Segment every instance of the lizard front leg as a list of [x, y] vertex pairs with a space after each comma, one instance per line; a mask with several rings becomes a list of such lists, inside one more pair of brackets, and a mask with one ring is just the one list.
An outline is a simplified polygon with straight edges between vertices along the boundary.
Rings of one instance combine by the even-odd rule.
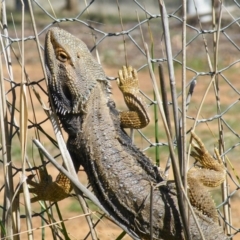
[[189, 190], [189, 197], [192, 205], [205, 215], [209, 216], [213, 221], [217, 222], [218, 218], [217, 213], [214, 202], [206, 187], [216, 187], [220, 185], [224, 181], [226, 177], [226, 172], [223, 164], [217, 149], [215, 149], [215, 153], [217, 160], [213, 159], [213, 158], [209, 153], [205, 147], [202, 142], [197, 136], [196, 134], [192, 132], [191, 135], [193, 139], [197, 144], [193, 143], [193, 147], [195, 151], [190, 152], [192, 156], [201, 164], [202, 168], [194, 167], [188, 171], [187, 177]]
[[122, 70], [119, 70], [118, 74], [119, 78], [118, 77], [117, 81], [119, 88], [123, 94], [123, 95], [125, 102], [129, 109], [128, 111], [124, 111], [120, 112], [120, 116], [121, 126], [123, 128], [130, 128], [139, 129], [145, 127], [149, 122], [149, 118], [148, 114], [146, 110], [146, 105], [141, 96], [139, 92], [138, 81], [137, 71], [130, 66], [129, 67], [123, 66]]

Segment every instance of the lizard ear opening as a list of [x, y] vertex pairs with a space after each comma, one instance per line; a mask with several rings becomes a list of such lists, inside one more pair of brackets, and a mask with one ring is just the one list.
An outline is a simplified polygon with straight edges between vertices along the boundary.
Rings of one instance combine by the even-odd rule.
[[66, 86], [64, 86], [62, 90], [63, 90], [64, 95], [70, 103], [71, 101], [72, 103], [72, 95], [68, 87]]

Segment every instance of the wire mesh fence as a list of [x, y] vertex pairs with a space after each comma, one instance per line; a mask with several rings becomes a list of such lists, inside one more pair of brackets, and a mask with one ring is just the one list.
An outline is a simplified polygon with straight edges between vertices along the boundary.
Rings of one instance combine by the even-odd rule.
[[[44, 53], [44, 36], [53, 25], [65, 29], [84, 41], [102, 64], [113, 87], [112, 92], [118, 108], [125, 108], [115, 82], [117, 71], [123, 65], [131, 65], [138, 70], [141, 90], [148, 104], [152, 123], [144, 129], [135, 133], [134, 140], [139, 147], [144, 150], [163, 171], [167, 169], [166, 175], [172, 179], [171, 166], [168, 166], [169, 153], [167, 139], [160, 116], [156, 107], [156, 102], [148, 70], [148, 66], [144, 42], [147, 43], [155, 75], [158, 79], [158, 65], [161, 64], [166, 85], [165, 89], [159, 82], [159, 89], [169, 110], [169, 127], [174, 137], [180, 134], [182, 141], [181, 146], [174, 142], [185, 153], [183, 159], [189, 169], [192, 165], [188, 160], [189, 131], [194, 130], [211, 153], [216, 146], [218, 148], [227, 170], [227, 178], [221, 189], [214, 190], [212, 194], [219, 212], [219, 222], [230, 238], [240, 239], [239, 228], [239, 168], [238, 155], [240, 142], [238, 124], [240, 119], [238, 115], [240, 86], [238, 75], [240, 43], [239, 31], [240, 5], [237, 1], [211, 1], [210, 11], [200, 12], [199, 6], [193, 1], [195, 12], [184, 19], [185, 13], [184, 2], [172, 1], [165, 1], [167, 14], [165, 21], [160, 13], [158, 1], [79, 1], [77, 8], [70, 12], [63, 9], [56, 0], [51, 3], [43, 1], [30, 1], [30, 11], [17, 12], [6, 6], [6, 2], [2, 0], [1, 30], [1, 147], [1, 238], [8, 238], [5, 233], [10, 233], [16, 238], [32, 238], [26, 230], [32, 229], [35, 240], [45, 236], [49, 239], [97, 239], [94, 233], [90, 233], [84, 216], [90, 213], [84, 213], [73, 196], [56, 204], [27, 204], [26, 198], [30, 198], [23, 186], [23, 194], [17, 194], [22, 185], [26, 182], [26, 177], [30, 175], [37, 181], [38, 175], [37, 170], [45, 165], [51, 175], [56, 176], [58, 172], [38, 149], [32, 140], [37, 139], [43, 144], [47, 152], [61, 163], [61, 155], [48, 114], [49, 109], [47, 88], [44, 76], [41, 57]], [[122, 233], [122, 230], [108, 219], [104, 215], [91, 201], [87, 201], [93, 224], [92, 228], [97, 230], [99, 239], [131, 239]], [[79, 172], [80, 181], [87, 185], [87, 179], [82, 168]]]

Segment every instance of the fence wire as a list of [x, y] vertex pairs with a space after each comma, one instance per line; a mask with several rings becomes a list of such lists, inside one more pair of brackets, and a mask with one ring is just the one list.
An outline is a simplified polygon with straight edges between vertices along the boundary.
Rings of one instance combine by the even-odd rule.
[[[239, 35], [240, 5], [237, 1], [212, 1], [211, 11], [202, 13], [196, 5], [195, 13], [187, 16], [185, 28], [184, 23], [182, 2], [174, 1], [166, 1], [168, 29], [164, 29], [158, 1], [79, 1], [76, 9], [71, 12], [60, 9], [58, 1], [32, 1], [34, 20], [28, 11], [18, 12], [11, 9], [2, 0], [1, 31], [1, 108], [1, 177], [0, 181], [1, 207], [1, 237], [6, 238], [5, 232], [16, 234], [21, 238], [39, 239], [46, 234], [47, 238], [60, 239], [94, 239], [94, 234], [90, 235], [81, 210], [76, 202], [75, 198], [70, 198], [53, 205], [35, 204], [28, 206], [23, 199], [23, 194], [17, 195], [19, 185], [25, 182], [26, 176], [33, 175], [37, 182], [37, 169], [45, 165], [51, 175], [56, 176], [58, 172], [49, 163], [33, 143], [31, 139], [38, 139], [50, 154], [61, 163], [61, 156], [49, 118], [46, 113], [49, 106], [47, 90], [32, 24], [35, 23], [41, 46], [40, 52], [43, 56], [45, 34], [53, 26], [61, 27], [84, 41], [102, 64], [113, 87], [113, 96], [119, 109], [125, 108], [115, 84], [118, 70], [123, 65], [131, 65], [138, 70], [141, 90], [148, 104], [152, 122], [147, 128], [135, 133], [134, 140], [138, 146], [146, 152], [161, 169], [167, 169], [166, 175], [172, 178], [171, 168], [168, 164], [169, 153], [166, 135], [157, 109], [149, 74], [144, 43], [147, 43], [151, 57], [151, 61], [156, 77], [158, 78], [158, 65], [161, 64], [166, 87], [161, 91], [162, 86], [159, 81], [159, 89], [169, 109], [169, 126], [174, 139], [176, 135], [176, 124], [183, 127], [187, 142], [186, 155], [183, 159], [188, 160], [187, 154], [189, 142], [189, 133], [193, 128], [209, 151], [213, 152], [214, 147], [218, 147], [227, 170], [227, 178], [221, 189], [214, 190], [212, 194], [218, 208], [220, 223], [230, 238], [240, 239], [239, 206], [239, 177], [240, 165], [238, 158], [240, 141], [239, 125], [240, 117], [238, 113], [240, 96], [239, 66], [240, 58], [240, 39]], [[122, 233], [120, 228], [104, 217], [104, 214], [88, 201], [94, 226], [97, 230], [99, 239], [130, 239]], [[88, 184], [82, 168], [79, 173], [80, 181]], [[170, 35], [170, 46], [165, 41], [166, 33]], [[33, 229], [33, 235], [25, 233], [25, 229]], [[170, 92], [175, 88], [176, 102]], [[168, 56], [170, 50], [172, 54], [172, 62]], [[26, 147], [26, 156], [22, 153]], [[186, 167], [192, 167], [191, 161]], [[62, 207], [68, 207], [65, 212]], [[173, 120], [177, 115], [177, 122]]]

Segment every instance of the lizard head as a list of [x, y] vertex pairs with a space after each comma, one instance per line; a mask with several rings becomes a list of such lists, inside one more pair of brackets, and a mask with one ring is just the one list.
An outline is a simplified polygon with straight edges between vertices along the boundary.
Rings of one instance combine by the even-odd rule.
[[98, 80], [103, 80], [107, 82], [105, 74], [101, 66], [93, 57], [85, 44], [79, 39], [62, 29], [53, 27], [49, 30], [46, 36], [45, 43], [45, 61], [48, 78], [48, 83], [49, 91], [52, 97], [55, 108], [58, 113], [63, 115], [68, 114], [78, 114], [84, 110], [86, 103], [89, 98], [91, 91], [96, 85]]

